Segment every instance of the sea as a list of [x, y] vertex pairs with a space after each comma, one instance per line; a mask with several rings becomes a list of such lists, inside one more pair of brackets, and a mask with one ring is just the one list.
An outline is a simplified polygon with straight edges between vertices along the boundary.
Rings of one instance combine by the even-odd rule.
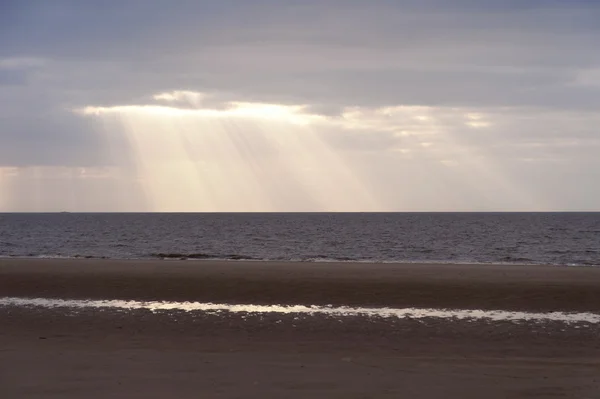
[[0, 215], [0, 257], [146, 259], [185, 260], [218, 259], [224, 260], [325, 262], [329, 261], [354, 262], [540, 264], [579, 266], [600, 266], [600, 213], [6, 213]]

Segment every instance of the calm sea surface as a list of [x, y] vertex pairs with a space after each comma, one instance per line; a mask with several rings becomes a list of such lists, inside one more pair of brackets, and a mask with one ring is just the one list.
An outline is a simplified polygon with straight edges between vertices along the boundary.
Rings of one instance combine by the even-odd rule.
[[320, 261], [334, 260], [349, 261], [476, 263], [530, 263], [572, 265], [600, 265], [600, 213], [390, 213], [250, 214], [88, 214], [63, 213], [59, 214], [0, 214], [0, 257], [69, 257], [229, 259]]

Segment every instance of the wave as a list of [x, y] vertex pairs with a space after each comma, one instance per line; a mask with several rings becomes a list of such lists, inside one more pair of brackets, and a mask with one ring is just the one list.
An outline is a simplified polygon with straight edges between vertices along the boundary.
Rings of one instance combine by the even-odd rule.
[[358, 258], [342, 256], [310, 255], [299, 257], [277, 257], [273, 258], [267, 257], [256, 257], [243, 254], [226, 254], [226, 255], [206, 253], [183, 253], [175, 252], [173, 253], [154, 253], [150, 254], [150, 257], [166, 260], [172, 259], [187, 260], [241, 260], [270, 261], [284, 261], [307, 262], [359, 262], [372, 261], [377, 262], [377, 260], [373, 260], [367, 259], [363, 260]]
[[259, 257], [240, 254], [228, 254], [224, 255], [207, 253], [174, 253], [154, 253], [146, 255], [112, 256], [105, 256], [85, 254], [76, 254], [72, 255], [58, 254], [20, 254], [0, 253], [0, 258], [9, 259], [19, 258], [30, 259], [85, 259], [140, 260], [148, 259], [194, 261], [210, 260], [221, 261], [245, 261], [278, 262], [333, 263], [368, 263], [391, 264], [445, 264], [449, 265], [456, 264], [488, 265], [492, 264], [499, 265], [539, 265], [562, 266], [581, 266], [596, 267], [600, 266], [600, 259], [573, 259], [561, 261], [555, 261], [513, 256], [507, 256], [499, 258], [486, 260], [476, 259], [453, 259], [447, 260], [420, 258], [385, 259], [381, 258], [360, 258], [340, 256], [314, 255], [284, 257], [286, 256], [268, 257]]
[[19, 255], [11, 254], [1, 254], [0, 258], [13, 258], [36, 259], [112, 259], [111, 257], [105, 256], [83, 255], [79, 255], [77, 254], [73, 255], [51, 254], [28, 254], [24, 255], [20, 254]]
[[[299, 258], [298, 261], [305, 262], [365, 262], [371, 260], [365, 259], [365, 260], [357, 258], [351, 257], [339, 256], [335, 256], [317, 255], [315, 256], [307, 256]], [[372, 260], [375, 262], [377, 260]]]
[[511, 263], [531, 263], [536, 262], [532, 259], [524, 257], [521, 257], [506, 256], [500, 259], [502, 262]]
[[181, 259], [179, 260], [193, 259], [220, 260], [218, 259], [227, 260], [262, 260], [250, 256], [238, 254], [223, 255], [219, 255], [206, 253], [154, 253], [149, 255], [154, 258], [165, 259]]

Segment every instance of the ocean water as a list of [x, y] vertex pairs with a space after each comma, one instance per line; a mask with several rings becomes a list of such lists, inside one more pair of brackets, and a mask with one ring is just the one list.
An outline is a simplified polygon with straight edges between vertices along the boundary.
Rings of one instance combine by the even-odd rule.
[[55, 214], [0, 214], [0, 257], [76, 257], [133, 259], [137, 258], [259, 260], [413, 262], [548, 264], [600, 266], [600, 213], [375, 213], [199, 214], [92, 214], [59, 213]]

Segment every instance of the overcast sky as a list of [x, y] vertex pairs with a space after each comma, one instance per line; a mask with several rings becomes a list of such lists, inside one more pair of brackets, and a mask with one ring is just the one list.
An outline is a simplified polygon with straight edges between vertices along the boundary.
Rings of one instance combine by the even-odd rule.
[[321, 0], [317, 1], [177, 0], [5, 0], [0, 2], [0, 211], [491, 211], [600, 210], [600, 1], [592, 0], [477, 0]]

